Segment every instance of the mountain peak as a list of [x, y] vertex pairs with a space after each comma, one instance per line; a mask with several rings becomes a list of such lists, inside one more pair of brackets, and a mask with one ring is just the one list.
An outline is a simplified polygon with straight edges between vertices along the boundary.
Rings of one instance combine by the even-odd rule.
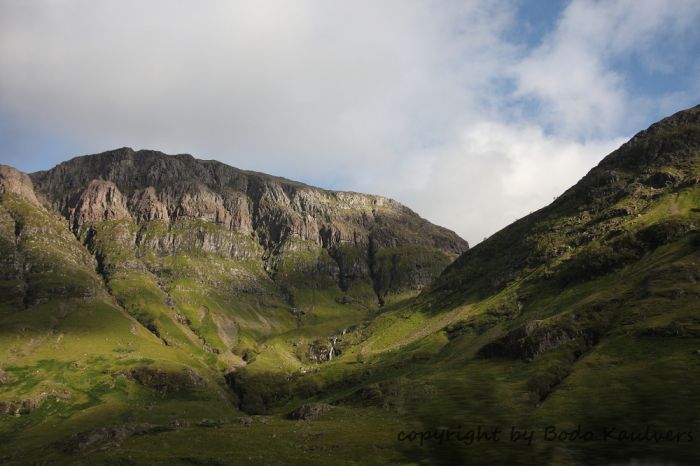
[[679, 165], [680, 170], [684, 168], [684, 159], [687, 159], [693, 150], [700, 146], [700, 105], [680, 111], [653, 124], [638, 133], [614, 152], [601, 161], [600, 167], [607, 168], [616, 168], [647, 171], [657, 167]]
[[[50, 170], [31, 174], [36, 191], [49, 207], [67, 219], [76, 236], [85, 237], [97, 225], [105, 221], [132, 221], [136, 230], [148, 230], [150, 222], [160, 222], [171, 231], [187, 228], [194, 222], [200, 232], [200, 245], [215, 253], [231, 257], [258, 255], [273, 258], [288, 250], [302, 247], [311, 250], [318, 248], [329, 252], [336, 259], [335, 273], [343, 283], [358, 279], [370, 282], [381, 294], [406, 288], [417, 289], [425, 285], [441, 271], [444, 266], [468, 248], [468, 243], [451, 231], [432, 224], [398, 202], [382, 196], [327, 190], [266, 174], [241, 170], [216, 161], [199, 160], [188, 154], [170, 155], [151, 150], [135, 151], [126, 147], [91, 155], [77, 157], [62, 163]], [[403, 266], [417, 269], [419, 273], [392, 271], [393, 278], [379, 283], [372, 268], [378, 253], [390, 250], [401, 256], [400, 249], [413, 258], [403, 262]], [[170, 254], [179, 249], [192, 246], [190, 241], [173, 239], [176, 243], [162, 241], [153, 246], [161, 254]], [[351, 261], [341, 258], [346, 250], [356, 251]], [[230, 239], [231, 233], [248, 239], [242, 243]], [[263, 252], [255, 252], [251, 244], [257, 243]]]
[[35, 205], [39, 205], [39, 201], [36, 197], [32, 181], [30, 177], [12, 167], [5, 165], [0, 165], [0, 193], [10, 193], [15, 194]]
[[[645, 222], [635, 220], [652, 214], [658, 200], [668, 195], [694, 189], [700, 182], [700, 105], [663, 119], [638, 134], [606, 157], [576, 184], [547, 206], [515, 222], [466, 252], [445, 270], [433, 287], [433, 293], [452, 295], [451, 299], [442, 297], [442, 302], [460, 302], [468, 296], [494, 292], [501, 289], [533, 268], [560, 261], [567, 261], [591, 244], [606, 244], [617, 238], [648, 226]], [[695, 227], [690, 224], [680, 228], [684, 231]]]

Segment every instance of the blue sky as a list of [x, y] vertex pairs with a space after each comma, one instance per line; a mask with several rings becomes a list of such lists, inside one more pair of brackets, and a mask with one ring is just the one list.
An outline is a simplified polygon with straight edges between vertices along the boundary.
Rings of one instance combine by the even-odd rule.
[[633, 134], [666, 115], [700, 103], [700, 3], [694, 0], [453, 1], [445, 0], [342, 0], [180, 1], [0, 0], [0, 161], [28, 172], [45, 169], [71, 157], [126, 146], [189, 154], [332, 188], [384, 194], [403, 202], [433, 222], [447, 226], [474, 243], [520, 217], [547, 204]]
[[522, 43], [529, 47], [534, 47], [540, 45], [545, 35], [550, 31], [560, 15], [566, 7], [568, 1], [549, 0], [537, 1], [528, 1], [522, 0], [513, 3], [517, 20], [507, 33], [507, 40], [518, 43]]

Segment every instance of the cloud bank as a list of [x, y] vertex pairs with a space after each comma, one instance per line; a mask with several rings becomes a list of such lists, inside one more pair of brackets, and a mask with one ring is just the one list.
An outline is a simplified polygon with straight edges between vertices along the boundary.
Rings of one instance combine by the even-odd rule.
[[[0, 0], [0, 161], [28, 170], [45, 169], [68, 157], [127, 145], [217, 159], [241, 168], [263, 171], [329, 188], [371, 192], [396, 197], [433, 222], [450, 227], [474, 244], [519, 217], [546, 205], [636, 131], [665, 114], [696, 104], [700, 93], [700, 34], [695, 26], [700, 18], [700, 4], [694, 1], [617, 0], [604, 2], [577, 0], [543, 9], [543, 2], [402, 0], [366, 1], [168, 1]], [[529, 19], [539, 14], [545, 19], [534, 26]]]

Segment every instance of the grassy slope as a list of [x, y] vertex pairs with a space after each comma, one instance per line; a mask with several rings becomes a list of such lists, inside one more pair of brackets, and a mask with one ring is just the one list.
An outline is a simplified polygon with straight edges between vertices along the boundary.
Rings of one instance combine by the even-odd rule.
[[[692, 388], [700, 378], [696, 308], [700, 289], [697, 265], [700, 258], [694, 232], [646, 253], [632, 264], [562, 290], [554, 285], [558, 277], [537, 269], [486, 299], [463, 304], [439, 313], [421, 308], [422, 302], [409, 299], [354, 327], [341, 340], [342, 353], [331, 362], [302, 364], [293, 349], [300, 340], [335, 334], [346, 323], [334, 321], [288, 330], [263, 341], [269, 351], [258, 353], [260, 373], [279, 371], [288, 374], [302, 367], [310, 371], [293, 379], [288, 394], [271, 405], [267, 416], [254, 418], [248, 427], [232, 408], [216, 409], [211, 399], [191, 402], [190, 420], [209, 416], [223, 423], [214, 429], [192, 423], [187, 427], [127, 437], [102, 453], [95, 447], [77, 456], [87, 462], [197, 464], [224, 464], [253, 462], [323, 464], [330, 455], [340, 464], [367, 461], [367, 452], [357, 445], [372, 446], [370, 460], [378, 464], [416, 459], [447, 464], [460, 456], [473, 463], [506, 462], [514, 464], [584, 464], [636, 458], [660, 458], [691, 464], [700, 453], [695, 445], [635, 444], [534, 442], [533, 447], [507, 443], [496, 449], [490, 444], [462, 445], [429, 443], [422, 447], [395, 441], [398, 430], [514, 425], [538, 430], [553, 423], [560, 429], [582, 427], [595, 430], [609, 424], [633, 428], [650, 423], [657, 427], [697, 429], [700, 399]], [[144, 421], [165, 426], [174, 419], [188, 418], [179, 400], [173, 405], [138, 384], [111, 381], [111, 385], [90, 388], [99, 393], [92, 404], [45, 403], [38, 413], [11, 419], [18, 424], [5, 432], [8, 439], [22, 429], [21, 443], [52, 436], [56, 423], [64, 422], [73, 433], [104, 422], [108, 412], [115, 416], [106, 425]], [[615, 320], [599, 342], [576, 357], [577, 343], [564, 344], [529, 360], [514, 358], [483, 358], [476, 352], [527, 321], [560, 322], [575, 314], [586, 324]], [[624, 227], [634, 231], [675, 216], [698, 222], [698, 188], [661, 196], [639, 217], [632, 215]], [[277, 417], [314, 399], [341, 405], [335, 412], [311, 423]], [[333, 316], [338, 303], [324, 292], [298, 293], [299, 306], [314, 306]], [[122, 353], [108, 343], [89, 341], [91, 352], [135, 360], [134, 353]], [[150, 358], [165, 364], [167, 350], [153, 335], [141, 331], [154, 348]], [[153, 407], [140, 415], [120, 413], [128, 403]], [[529, 295], [525, 309], [517, 310], [517, 296]], [[116, 322], [101, 321], [111, 333], [120, 327]], [[283, 366], [275, 356], [290, 356], [294, 363]], [[97, 365], [90, 379], [106, 378]], [[71, 386], [76, 387], [86, 379], [74, 374]], [[54, 458], [77, 458], [49, 449]], [[75, 359], [75, 350], [66, 350], [66, 363]], [[164, 289], [175, 290], [177, 280], [167, 281]], [[115, 316], [129, 322], [124, 313], [115, 308]], [[37, 369], [27, 360], [25, 375]], [[273, 443], [276, 448], [262, 451], [261, 446]], [[45, 409], [44, 422], [35, 421]], [[10, 368], [22, 381], [27, 377]], [[35, 380], [52, 379], [44, 374]], [[185, 446], [179, 438], [190, 439]]]
[[[64, 364], [32, 362], [2, 366], [15, 380], [0, 387], [0, 399], [11, 399], [47, 380], [69, 385], [74, 397], [87, 379], [95, 403], [85, 406], [58, 398], [25, 416], [2, 419], [2, 436], [26, 456], [28, 447], [97, 425], [123, 425], [146, 421], [159, 426], [147, 432], [99, 441], [74, 455], [51, 446], [33, 452], [34, 457], [81, 464], [328, 464], [406, 464], [624, 464], [632, 459], [695, 465], [700, 457], [700, 439], [687, 443], [595, 441], [547, 442], [541, 438], [545, 426], [600, 432], [603, 427], [690, 430], [700, 434], [700, 396], [695, 388], [700, 380], [700, 321], [696, 315], [700, 298], [700, 191], [697, 152], [682, 145], [697, 140], [698, 125], [692, 124], [683, 132], [673, 128], [625, 148], [551, 206], [507, 228], [459, 259], [430, 290], [417, 298], [398, 295], [381, 310], [365, 305], [366, 287], [359, 283], [356, 296], [324, 281], [317, 265], [330, 262], [323, 251], [299, 244], [279, 259], [274, 285], [265, 272], [248, 263], [187, 250], [162, 258], [146, 250], [120, 250], [115, 231], [105, 232], [101, 264], [116, 264], [106, 284], [130, 316], [106, 296], [93, 299], [83, 312], [111, 308], [113, 317], [133, 324], [143, 310], [151, 316], [161, 337], [178, 345], [169, 347], [139, 325], [138, 356], [172, 371], [180, 364], [209, 371], [213, 387], [221, 383], [222, 369], [246, 356], [250, 364], [236, 378], [239, 407], [261, 416], [248, 416], [203, 387], [168, 394], [109, 374], [118, 364], [139, 365], [126, 347], [101, 340], [96, 328], [70, 345], [96, 347], [93, 359], [79, 359], [75, 349], [66, 351]], [[514, 443], [397, 443], [397, 431], [417, 429], [496, 427], [507, 429], [512, 425], [537, 431], [532, 446]], [[26, 325], [31, 311], [40, 323], [50, 321], [42, 310], [52, 302], [31, 307], [18, 319], [15, 294], [3, 306], [3, 329]], [[302, 405], [317, 402], [333, 403], [331, 412], [313, 421], [291, 421], [285, 415]], [[641, 171], [634, 161], [644, 156], [639, 147], [651, 153], [677, 154]], [[333, 337], [338, 337], [334, 360], [318, 363], [308, 358], [314, 346], [324, 353]], [[685, 181], [668, 186], [650, 186], [645, 179], [666, 172]], [[89, 361], [89, 377], [60, 369], [75, 359]], [[30, 352], [41, 338], [20, 339]], [[102, 228], [124, 228], [133, 236], [135, 226], [103, 224]], [[127, 328], [105, 318], [104, 330]], [[303, 312], [299, 317], [289, 313], [289, 303]], [[1, 286], [14, 290], [12, 279]], [[234, 333], [218, 331], [227, 325]], [[57, 434], [56, 423], [67, 430]]]
[[[263, 393], [268, 385], [274, 400], [268, 411], [283, 414], [307, 401], [320, 400], [359, 410], [378, 407], [387, 429], [398, 419], [404, 428], [420, 420], [422, 428], [494, 426], [536, 429], [537, 436], [531, 446], [506, 443], [465, 445], [429, 443], [422, 447], [388, 441], [408, 459], [453, 465], [457, 458], [472, 464], [596, 464], [628, 461], [633, 458], [694, 465], [700, 456], [699, 443], [665, 443], [617, 441], [543, 442], [542, 431], [549, 424], [560, 430], [581, 427], [599, 434], [604, 426], [642, 430], [649, 424], [655, 429], [699, 430], [700, 397], [694, 388], [700, 379], [698, 302], [700, 298], [699, 241], [696, 227], [700, 221], [700, 189], [694, 183], [654, 188], [624, 180], [624, 169], [616, 170], [630, 188], [620, 197], [617, 186], [595, 185], [606, 173], [593, 173], [593, 193], [575, 192], [533, 218], [526, 220], [468, 254], [500, 258], [501, 262], [483, 263], [479, 273], [485, 278], [462, 286], [446, 286], [458, 296], [445, 295], [438, 282], [433, 293], [385, 311], [370, 322], [352, 329], [345, 337], [342, 355], [286, 385], [274, 386], [274, 379], [265, 379], [255, 388]], [[502, 342], [531, 321], [544, 331], [506, 351], [490, 356], [479, 351], [493, 343]], [[522, 250], [513, 249], [510, 256], [490, 251], [494, 244], [514, 244], [524, 238]], [[693, 155], [683, 167], [685, 179], [698, 178], [697, 157]], [[445, 275], [448, 281], [465, 273], [458, 265]], [[582, 196], [605, 201], [586, 207]], [[320, 438], [318, 449], [328, 445]]]
[[[26, 275], [26, 306], [18, 299], [5, 300], [0, 317], [0, 342], [1, 366], [5, 379], [0, 386], [0, 404], [7, 413], [0, 420], [3, 455], [11, 455], [55, 441], [72, 433], [120, 422], [164, 422], [173, 418], [210, 415], [224, 411], [236, 412], [228, 393], [220, 387], [210, 368], [191, 355], [165, 345], [136, 321], [108, 294], [94, 268], [92, 256], [72, 237], [60, 218], [6, 193], [2, 197], [1, 212], [4, 224], [15, 223], [20, 234], [16, 243], [4, 242], [4, 254], [14, 254], [23, 267], [31, 263], [31, 270]], [[167, 384], [172, 380], [182, 382], [171, 390], [156, 387], [130, 376], [130, 371], [145, 368], [161, 375]], [[188, 384], [185, 369], [197, 374], [197, 383]]]
[[[129, 221], [106, 221], [80, 233], [88, 248], [75, 239], [61, 218], [11, 195], [2, 195], [3, 256], [21, 262], [19, 270], [31, 263], [30, 273], [9, 273], [0, 284], [3, 289], [0, 342], [2, 381], [0, 385], [0, 405], [7, 413], [0, 418], [0, 432], [3, 442], [0, 458], [21, 464], [33, 460], [74, 462], [76, 451], [92, 451], [145, 427], [168, 431], [174, 423], [196, 432], [212, 432], [209, 428], [198, 426], [210, 418], [227, 425], [242, 414], [236, 408], [236, 397], [225, 387], [223, 375], [249, 358], [251, 372], [276, 370], [295, 371], [310, 363], [304, 359], [309, 345], [365, 319], [369, 308], [355, 299], [341, 305], [344, 293], [333, 283], [309, 287], [298, 271], [317, 264], [319, 249], [310, 254], [290, 252], [280, 257], [289, 264], [279, 270], [290, 275], [287, 280], [277, 280], [289, 289], [284, 290], [272, 281], [258, 260], [235, 260], [204, 252], [195, 245], [198, 230], [220, 228], [207, 223], [169, 226], [154, 221], [140, 227]], [[171, 254], [160, 256], [150, 246], [168, 233], [182, 246]], [[288, 294], [303, 312], [301, 326], [290, 310]], [[378, 416], [369, 412], [358, 437], [369, 439], [366, 428]], [[139, 248], [134, 246], [136, 234], [142, 237]], [[242, 247], [258, 248], [241, 239]], [[317, 434], [306, 434], [312, 445]], [[87, 435], [88, 446], [78, 447]]]

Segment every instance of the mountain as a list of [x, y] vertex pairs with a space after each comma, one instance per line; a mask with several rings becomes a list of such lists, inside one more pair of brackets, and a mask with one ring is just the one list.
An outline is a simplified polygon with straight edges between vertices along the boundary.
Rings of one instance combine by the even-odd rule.
[[7, 167], [0, 168], [2, 272], [0, 314], [0, 413], [0, 458], [10, 464], [405, 464], [696, 464], [700, 458], [700, 304], [700, 105], [664, 119], [632, 138], [547, 207], [528, 215], [470, 249], [455, 234], [428, 223], [403, 206], [382, 197], [328, 191], [187, 156], [126, 149], [74, 159], [46, 172], [25, 175]]
[[[485, 296], [499, 291], [525, 273], [544, 265], [552, 276], [565, 275], [563, 285], [592, 278], [636, 260], [645, 253], [694, 228], [693, 217], [681, 216], [681, 194], [694, 189], [699, 182], [697, 149], [700, 138], [700, 106], [667, 118], [642, 131], [605, 159], [579, 182], [560, 196], [550, 205], [504, 228], [475, 249], [464, 254], [453, 263], [433, 288], [433, 295], [441, 295], [439, 300], [443, 302], [459, 295]], [[671, 202], [667, 211], [648, 218], [647, 214], [661, 201]], [[677, 193], [677, 198], [670, 201], [666, 198], [669, 192]], [[586, 252], [585, 256], [576, 260], [579, 252]]]
[[[341, 289], [372, 288], [380, 305], [391, 294], [420, 289], [442, 270], [446, 264], [468, 248], [467, 243], [452, 232], [425, 221], [405, 206], [385, 197], [323, 190], [281, 178], [239, 170], [216, 161], [201, 161], [187, 155], [167, 156], [155, 151], [137, 151], [126, 148], [91, 156], [78, 157], [51, 170], [30, 175], [36, 190], [49, 207], [69, 220], [71, 228], [79, 237], [89, 228], [106, 220], [128, 220], [139, 226], [140, 236], [133, 242], [139, 247], [153, 220], [166, 222], [170, 230], [167, 239], [159, 238], [150, 245], [157, 255], [167, 255], [182, 249], [193, 248], [235, 259], [256, 257], [266, 261], [266, 268], [274, 270], [292, 253], [304, 250], [323, 257], [310, 267], [320, 268], [324, 278], [330, 274]], [[191, 221], [207, 223], [208, 229], [202, 226], [197, 239], [178, 236], [172, 231]]]
[[[338, 319], [337, 325], [383, 306], [385, 302], [415, 293], [437, 276], [450, 261], [469, 246], [451, 231], [431, 224], [397, 202], [380, 196], [328, 191], [262, 174], [242, 171], [214, 161], [199, 161], [188, 155], [170, 156], [151, 151], [136, 151], [126, 148], [91, 156], [79, 157], [28, 177], [4, 167], [5, 191], [14, 192], [40, 211], [42, 206], [64, 218], [75, 237], [96, 258], [96, 270], [120, 305], [166, 344], [191, 340], [180, 334], [182, 325], [195, 333], [206, 350], [220, 356], [224, 364], [236, 365], [260, 337], [283, 332], [310, 323]], [[35, 303], [32, 286], [24, 290], [24, 307]], [[9, 211], [20, 228], [23, 222]], [[25, 263], [18, 268], [36, 267]], [[325, 306], [315, 309], [320, 300]]]
[[[247, 365], [252, 372], [272, 369], [298, 373], [304, 367], [332, 359], [340, 351], [334, 348], [335, 335], [416, 294], [469, 245], [450, 231], [427, 222], [406, 207], [385, 197], [324, 190], [260, 173], [242, 171], [214, 161], [126, 148], [95, 155], [75, 158], [48, 171], [27, 175], [0, 165], [0, 200], [2, 265], [0, 309], [2, 352], [7, 355], [0, 369], [0, 413], [23, 419], [9, 422], [22, 426], [29, 420], [54, 418], [54, 408], [68, 413], [113, 410], [130, 419], [131, 390], [153, 391], [146, 399], [171, 393], [202, 399], [184, 408], [199, 415], [237, 411], [236, 394], [226, 386], [225, 375]], [[11, 424], [0, 435], [13, 437], [25, 431]], [[142, 420], [160, 419], [153, 412]], [[111, 399], [122, 392], [122, 400]]]

